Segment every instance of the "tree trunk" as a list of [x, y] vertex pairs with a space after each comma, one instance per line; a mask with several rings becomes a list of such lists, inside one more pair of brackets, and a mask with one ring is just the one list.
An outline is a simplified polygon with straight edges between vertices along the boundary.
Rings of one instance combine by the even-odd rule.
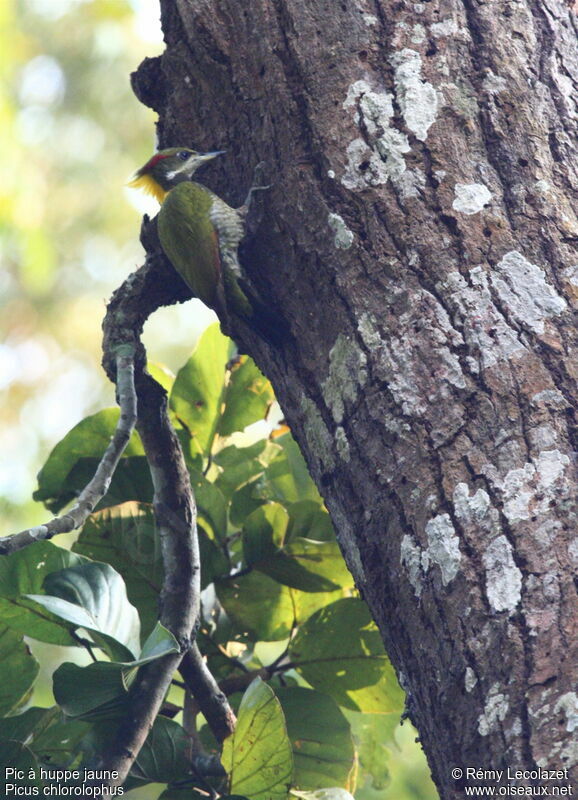
[[[578, 615], [572, 569], [578, 560], [577, 516], [576, 333], [572, 311], [578, 307], [578, 175], [575, 146], [578, 129], [578, 19], [562, 0], [436, 0], [412, 3], [369, 0], [163, 0], [166, 53], [143, 63], [133, 79], [138, 97], [159, 112], [160, 146], [184, 145], [229, 152], [202, 177], [233, 205], [243, 201], [256, 162], [266, 161], [273, 185], [264, 198], [264, 216], [255, 238], [243, 249], [243, 266], [261, 295], [287, 321], [293, 335], [282, 349], [269, 347], [246, 329], [238, 337], [268, 375], [332, 515], [346, 559], [382, 631], [442, 798], [463, 797], [464, 787], [477, 782], [467, 770], [569, 770], [551, 783], [542, 775], [510, 780], [513, 785], [570, 785], [577, 764], [576, 625]], [[452, 767], [464, 770], [463, 779], [452, 777]]]

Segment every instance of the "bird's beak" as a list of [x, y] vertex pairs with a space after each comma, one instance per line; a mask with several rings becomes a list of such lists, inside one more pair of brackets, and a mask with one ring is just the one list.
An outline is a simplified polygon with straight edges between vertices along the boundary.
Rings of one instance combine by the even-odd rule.
[[196, 159], [200, 162], [203, 162], [211, 160], [220, 155], [225, 153], [227, 151], [214, 151], [203, 154], [199, 154]]

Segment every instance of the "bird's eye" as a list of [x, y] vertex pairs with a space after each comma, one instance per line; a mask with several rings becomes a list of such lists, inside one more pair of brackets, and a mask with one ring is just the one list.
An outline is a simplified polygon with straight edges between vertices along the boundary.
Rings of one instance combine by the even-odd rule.
[[184, 161], [188, 159], [190, 154], [188, 151], [181, 151], [176, 154], [179, 159]]

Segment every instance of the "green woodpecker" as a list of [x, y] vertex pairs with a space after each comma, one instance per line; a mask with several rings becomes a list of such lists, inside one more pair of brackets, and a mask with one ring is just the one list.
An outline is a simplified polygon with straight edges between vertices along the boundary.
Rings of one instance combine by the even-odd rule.
[[229, 310], [258, 329], [263, 321], [260, 304], [250, 300], [238, 282], [241, 275], [237, 253], [238, 246], [244, 235], [247, 203], [239, 209], [232, 208], [210, 190], [192, 179], [197, 168], [225, 151], [202, 153], [183, 147], [175, 147], [158, 151], [135, 175], [128, 185], [142, 190], [156, 198], [161, 205], [158, 217], [158, 233], [163, 250], [175, 268], [198, 298], [217, 313], [222, 322], [227, 323]]

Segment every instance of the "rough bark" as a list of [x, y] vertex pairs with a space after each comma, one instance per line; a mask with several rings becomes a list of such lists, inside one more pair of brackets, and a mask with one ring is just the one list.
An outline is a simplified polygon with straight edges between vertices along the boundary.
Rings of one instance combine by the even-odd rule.
[[[577, 519], [576, 334], [573, 310], [578, 306], [577, 133], [578, 62], [577, 19], [561, 0], [386, 2], [382, 0], [166, 0], [162, 5], [167, 48], [160, 58], [147, 60], [134, 77], [136, 95], [159, 112], [159, 143], [227, 149], [229, 155], [206, 171], [206, 181], [232, 204], [242, 201], [255, 163], [266, 160], [274, 183], [257, 236], [243, 252], [243, 266], [262, 295], [288, 322], [293, 336], [282, 349], [271, 349], [245, 329], [238, 336], [270, 378], [333, 517], [346, 558], [382, 632], [390, 656], [409, 695], [409, 705], [442, 798], [462, 797], [465, 783], [453, 779], [450, 769], [577, 769], [576, 623], [578, 615], [572, 569], [578, 559]], [[553, 785], [540, 778], [521, 782]]]

